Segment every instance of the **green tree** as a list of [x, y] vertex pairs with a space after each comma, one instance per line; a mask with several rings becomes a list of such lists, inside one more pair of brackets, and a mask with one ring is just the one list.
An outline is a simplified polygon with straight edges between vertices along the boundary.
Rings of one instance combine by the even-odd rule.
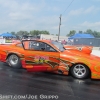
[[71, 30], [69, 33], [69, 34], [66, 35], [68, 36], [72, 36], [77, 32], [75, 30]]
[[16, 33], [15, 32], [11, 32], [11, 34], [16, 35]]
[[83, 33], [83, 31], [79, 31], [79, 33]]
[[87, 29], [85, 33], [93, 35], [95, 38], [100, 38], [100, 32], [94, 31], [90, 30], [92, 29]]
[[58, 36], [58, 34], [55, 35]]
[[94, 31], [93, 33], [94, 37], [99, 38], [100, 38], [100, 32]]
[[85, 33], [90, 34], [94, 35], [93, 34], [93, 31], [91, 29], [87, 29]]
[[31, 33], [30, 34], [34, 36], [34, 35], [47, 34], [49, 35], [50, 33], [48, 31], [44, 31], [34, 30], [29, 32]]
[[18, 37], [19, 36], [28, 35], [30, 34], [26, 31], [21, 31], [17, 32]]
[[40, 31], [40, 34], [45, 34], [49, 35], [50, 33], [47, 31]]
[[35, 35], [39, 35], [41, 33], [37, 30], [32, 30], [34, 31], [30, 31], [30, 34], [34, 36]]

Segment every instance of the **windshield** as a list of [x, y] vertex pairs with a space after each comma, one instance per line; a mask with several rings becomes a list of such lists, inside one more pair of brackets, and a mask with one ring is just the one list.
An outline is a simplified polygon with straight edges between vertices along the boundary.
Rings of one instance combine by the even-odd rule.
[[61, 51], [64, 51], [65, 49], [63, 45], [64, 44], [59, 43], [61, 42], [52, 41], [51, 43], [55, 46]]

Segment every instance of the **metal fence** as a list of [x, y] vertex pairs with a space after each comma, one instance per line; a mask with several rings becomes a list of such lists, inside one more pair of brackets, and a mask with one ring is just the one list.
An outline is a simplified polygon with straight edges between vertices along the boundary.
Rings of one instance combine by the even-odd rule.
[[76, 38], [78, 39], [74, 39], [73, 42], [74, 45], [89, 45], [97, 47], [100, 47], [100, 38]]

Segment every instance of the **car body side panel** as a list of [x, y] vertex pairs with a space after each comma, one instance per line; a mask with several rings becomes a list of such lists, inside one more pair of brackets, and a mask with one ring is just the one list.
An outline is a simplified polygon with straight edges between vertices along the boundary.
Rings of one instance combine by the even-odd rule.
[[62, 57], [61, 58], [66, 61], [68, 62], [68, 60], [71, 64], [71, 66], [69, 64], [69, 68], [68, 68], [69, 70], [72, 65], [79, 63], [84, 64], [90, 69], [91, 74], [91, 78], [98, 79], [100, 79], [100, 57], [98, 57], [94, 55], [90, 54], [88, 57], [88, 54], [80, 53], [77, 51], [78, 52], [75, 51], [67, 50], [65, 54], [65, 52], [62, 54], [61, 55]]
[[21, 60], [22, 66], [22, 67], [27, 69], [29, 71], [47, 71], [57, 73], [59, 73], [59, 70], [62, 74], [67, 75], [69, 72], [69, 68], [70, 70], [71, 66], [77, 63], [81, 63], [87, 65], [91, 72], [91, 78], [98, 79], [100, 79], [100, 57], [95, 56], [91, 54], [83, 53], [85, 52], [80, 52], [79, 50], [75, 50], [71, 49], [70, 50], [66, 50], [63, 52], [43, 52], [31, 50], [29, 51], [25, 50], [21, 47], [17, 47], [16, 45], [12, 45], [8, 46], [4, 45], [0, 45], [0, 61], [6, 62], [6, 59], [9, 54], [13, 53], [19, 56]]
[[56, 53], [52, 52], [45, 52], [35, 51], [29, 50], [31, 51], [27, 50], [26, 49], [27, 53], [24, 55], [26, 66], [24, 67], [28, 69], [28, 71], [44, 71], [42, 70], [47, 71], [52, 71], [57, 69], [59, 64], [59, 60], [56, 58], [59, 58], [59, 52]]
[[6, 62], [6, 58], [7, 54], [5, 51], [0, 51], [0, 61], [2, 62]]

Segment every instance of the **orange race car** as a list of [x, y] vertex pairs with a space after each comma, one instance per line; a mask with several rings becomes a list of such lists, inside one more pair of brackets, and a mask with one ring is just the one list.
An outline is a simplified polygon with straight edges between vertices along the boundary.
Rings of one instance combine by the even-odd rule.
[[84, 46], [83, 45], [83, 49], [77, 49], [76, 50], [77, 46], [66, 46], [64, 47], [61, 43], [53, 41], [49, 41], [49, 42], [41, 40], [23, 40], [21, 42], [9, 45], [0, 45], [0, 61], [8, 63], [11, 67], [16, 68], [24, 68], [28, 70], [28, 71], [32, 71], [37, 72], [35, 71], [51, 72], [61, 74], [68, 75], [69, 73], [76, 78], [77, 78], [81, 79], [86, 78], [89, 76], [91, 76], [91, 78], [98, 79], [100, 79], [100, 57], [95, 56], [91, 54], [92, 48], [93, 47], [87, 46], [88, 47]]

